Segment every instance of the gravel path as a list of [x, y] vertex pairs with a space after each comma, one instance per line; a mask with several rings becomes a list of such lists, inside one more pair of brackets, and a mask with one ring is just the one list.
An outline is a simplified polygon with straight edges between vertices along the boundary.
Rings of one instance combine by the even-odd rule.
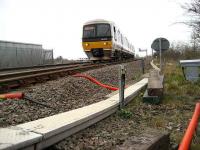
[[[0, 127], [5, 127], [10, 125], [14, 125], [42, 118], [59, 113], [67, 111], [81, 107], [103, 100], [107, 94], [111, 93], [112, 91], [102, 88], [96, 85], [85, 79], [68, 76], [66, 77], [51, 81], [41, 84], [39, 84], [29, 87], [18, 89], [23, 92], [32, 99], [50, 106], [53, 108], [48, 108], [23, 99], [24, 100], [8, 100], [0, 101]], [[118, 84], [118, 77], [119, 65], [112, 65], [114, 66], [109, 66], [98, 69], [88, 71], [83, 74], [88, 74], [94, 77], [103, 83], [112, 85], [117, 86]], [[138, 78], [141, 74], [141, 65], [139, 60], [134, 62], [124, 64], [127, 69], [126, 76], [126, 82], [128, 83]]]

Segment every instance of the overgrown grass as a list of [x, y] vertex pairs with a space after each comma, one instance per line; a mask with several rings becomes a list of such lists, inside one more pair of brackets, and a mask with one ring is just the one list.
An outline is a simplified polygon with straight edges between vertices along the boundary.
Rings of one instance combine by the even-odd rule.
[[[164, 88], [165, 88], [163, 104], [170, 105], [174, 105], [174, 106], [178, 112], [177, 112], [176, 116], [173, 116], [178, 120], [175, 122], [180, 122], [180, 124], [184, 124], [185, 129], [184, 127], [183, 131], [186, 129], [189, 118], [191, 118], [192, 114], [194, 110], [195, 104], [200, 98], [200, 81], [194, 82], [190, 82], [186, 80], [185, 80], [181, 67], [178, 63], [173, 62], [173, 65], [170, 65], [166, 64], [166, 66], [164, 70], [165, 77]], [[179, 132], [176, 131], [171, 134], [171, 138], [178, 143], [179, 143], [182, 137], [184, 132]]]
[[178, 101], [182, 100], [186, 100], [190, 101], [193, 99], [197, 99], [195, 98], [200, 97], [200, 83], [199, 81], [195, 82], [190, 82], [186, 80], [185, 79], [181, 68], [179, 65], [179, 64], [174, 63], [174, 65], [173, 65], [168, 66], [167, 64], [164, 70], [165, 78], [164, 86], [165, 90], [165, 95], [166, 95], [165, 99], [165, 103], [168, 99], [170, 95], [172, 97], [170, 99]]
[[[171, 61], [183, 59], [199, 59], [200, 57], [200, 53], [199, 49], [198, 51], [195, 51], [190, 49], [186, 49], [181, 51], [174, 49], [175, 50], [171, 49], [170, 50], [164, 51], [162, 54], [162, 55], [164, 59], [169, 61], [169, 60]], [[159, 53], [155, 54], [157, 57], [158, 59], [159, 57]]]
[[120, 117], [124, 119], [128, 119], [132, 117], [133, 116], [132, 112], [126, 109], [121, 109], [118, 113]]
[[173, 61], [165, 64], [164, 73], [165, 76], [164, 81], [164, 94], [162, 102], [160, 105], [154, 105], [146, 104], [142, 102], [143, 92], [136, 98], [122, 111], [120, 117], [126, 119], [131, 119], [138, 124], [138, 128], [144, 128], [148, 127], [156, 129], [163, 131], [167, 131], [170, 132], [171, 143], [180, 143], [186, 129], [189, 121], [192, 116], [196, 103], [200, 97], [200, 82], [193, 83], [185, 80], [182, 70], [179, 64]]

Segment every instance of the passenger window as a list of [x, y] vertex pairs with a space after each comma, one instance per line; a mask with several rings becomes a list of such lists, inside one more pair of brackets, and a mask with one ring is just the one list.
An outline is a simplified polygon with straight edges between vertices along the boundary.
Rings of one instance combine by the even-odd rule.
[[116, 30], [114, 26], [114, 37], [115, 41], [117, 41]]
[[118, 40], [119, 42], [121, 40], [120, 33], [119, 29], [117, 33], [119, 34], [117, 34]]
[[122, 34], [121, 35], [121, 42], [123, 45], [124, 40]]

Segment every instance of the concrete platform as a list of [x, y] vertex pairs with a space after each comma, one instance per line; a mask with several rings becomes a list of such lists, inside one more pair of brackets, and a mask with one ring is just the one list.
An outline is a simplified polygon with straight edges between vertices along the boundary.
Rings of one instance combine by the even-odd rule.
[[[21, 149], [23, 147], [24, 149], [34, 149], [34, 144], [37, 143], [42, 140], [42, 136], [43, 135], [32, 132], [27, 131], [21, 128], [15, 126], [11, 126], [11, 127], [4, 128], [0, 128], [0, 149], [6, 149], [4, 150], [15, 149]], [[28, 145], [28, 148], [27, 147]]]
[[160, 71], [160, 68], [159, 68], [154, 64], [153, 59], [150, 63], [153, 68], [158, 71]]
[[[9, 136], [10, 132], [5, 128], [0, 130], [0, 135], [5, 135], [0, 137], [0, 149], [21, 149], [28, 148], [37, 150], [39, 149], [43, 149], [58, 142], [63, 139], [89, 126], [103, 119], [113, 113], [118, 109], [119, 103], [119, 95], [118, 93], [113, 96], [105, 100], [80, 108], [48, 117], [41, 119], [22, 124], [15, 126], [18, 128], [29, 133], [34, 137], [22, 137], [21, 141], [18, 140], [16, 134], [12, 138]], [[148, 80], [149, 79], [145, 78], [140, 81], [129, 87], [125, 91], [125, 103], [127, 103], [134, 98], [143, 87], [147, 85]], [[37, 135], [32, 135], [33, 132]]]
[[147, 90], [146, 90], [143, 96], [143, 102], [146, 103], [155, 104], [159, 104], [161, 101], [162, 97], [160, 96], [149, 96]]

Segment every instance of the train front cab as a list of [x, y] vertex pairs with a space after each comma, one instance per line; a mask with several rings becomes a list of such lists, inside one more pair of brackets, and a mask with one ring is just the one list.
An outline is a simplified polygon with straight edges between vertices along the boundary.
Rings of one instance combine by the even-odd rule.
[[100, 23], [96, 24], [92, 24], [86, 25], [83, 27], [83, 33], [82, 44], [83, 48], [89, 59], [93, 61], [100, 60], [111, 60], [112, 58], [112, 39], [111, 28], [110, 24], [106, 23]]

